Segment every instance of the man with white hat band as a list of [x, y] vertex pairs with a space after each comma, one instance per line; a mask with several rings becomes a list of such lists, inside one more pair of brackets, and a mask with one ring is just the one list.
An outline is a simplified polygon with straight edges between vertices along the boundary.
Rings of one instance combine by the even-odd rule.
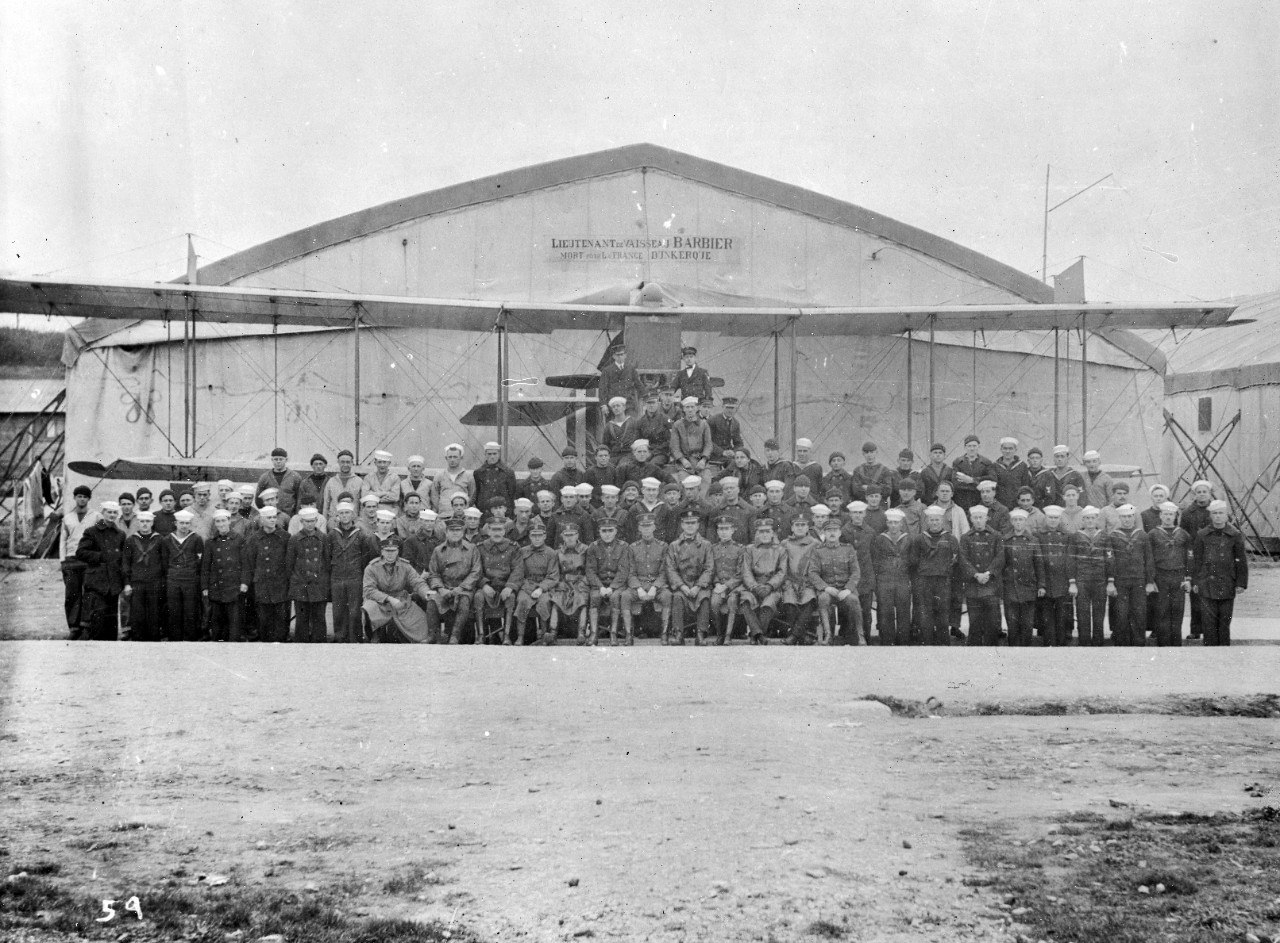
[[389, 496], [398, 503], [401, 492], [401, 479], [399, 474], [391, 470], [391, 465], [393, 458], [392, 453], [384, 449], [379, 449], [372, 452], [373, 469], [364, 476], [365, 490], [380, 497]]
[[[1191, 590], [1190, 575], [1192, 537], [1178, 525], [1179, 507], [1166, 499], [1153, 508], [1157, 513], [1157, 525], [1152, 528], [1144, 528], [1150, 541], [1155, 569], [1157, 593], [1148, 599], [1154, 604], [1149, 616], [1152, 633], [1159, 646], [1182, 646], [1181, 628], [1185, 609], [1185, 594]], [[1167, 487], [1153, 486], [1150, 491], [1154, 500], [1159, 487], [1163, 492], [1162, 497], [1167, 497]]]
[[672, 461], [683, 469], [685, 473], [703, 475], [712, 452], [713, 446], [710, 428], [706, 421], [697, 416], [698, 400], [693, 396], [686, 396], [682, 402], [683, 415], [671, 428], [669, 442]]
[[195, 515], [191, 510], [184, 508], [174, 512], [175, 531], [165, 536], [167, 561], [165, 598], [168, 623], [168, 637], [170, 641], [198, 641], [202, 635], [202, 609], [200, 591], [200, 563], [204, 549], [204, 539], [193, 531]]
[[969, 618], [969, 646], [994, 646], [998, 643], [1000, 630], [1000, 585], [1004, 562], [1004, 549], [1001, 535], [988, 526], [989, 510], [980, 503], [970, 509], [971, 529], [960, 538], [960, 566]]
[[345, 500], [335, 504], [335, 517], [325, 536], [329, 570], [329, 578], [335, 643], [356, 643], [364, 640], [360, 613], [363, 602], [363, 584], [365, 567], [377, 556], [377, 546], [355, 525], [355, 504]]
[[329, 594], [329, 573], [330, 569], [326, 536], [317, 529], [319, 513], [315, 507], [303, 507], [298, 516], [301, 520], [301, 530], [289, 539], [286, 567], [289, 575], [289, 596], [294, 601], [295, 615], [295, 642], [322, 643], [327, 640], [327, 630], [324, 613]]
[[607, 401], [606, 409], [608, 417], [600, 437], [600, 446], [605, 448], [613, 461], [619, 461], [629, 453], [632, 444], [639, 435], [636, 421], [634, 417], [627, 415], [628, 403], [624, 396], [615, 396]]
[[163, 630], [165, 553], [163, 547], [163, 537], [153, 531], [154, 515], [152, 511], [137, 511], [137, 530], [126, 538], [122, 553], [122, 567], [123, 595], [130, 599], [130, 641], [158, 641], [162, 636]]
[[1200, 599], [1204, 646], [1230, 646], [1230, 629], [1236, 596], [1247, 589], [1249, 571], [1245, 543], [1240, 531], [1229, 522], [1229, 507], [1225, 501], [1215, 500], [1208, 505], [1211, 520], [1209, 526], [1201, 529], [1195, 537], [1192, 554], [1194, 565], [1192, 590]]
[[518, 496], [515, 472], [502, 459], [502, 445], [496, 441], [489, 441], [484, 444], [483, 460], [473, 473], [474, 490], [473, 505], [483, 509], [488, 507], [491, 499], [498, 497], [503, 499], [508, 515], [512, 513], [514, 500]]
[[289, 539], [286, 529], [279, 524], [281, 516], [274, 506], [264, 506], [258, 514], [258, 527], [251, 531], [245, 542], [245, 562], [259, 637], [263, 642], [287, 642], [289, 633], [289, 606], [287, 562]]
[[208, 606], [207, 623], [211, 639], [216, 642], [242, 642], [242, 596], [248, 589], [247, 583], [243, 582], [245, 569], [243, 540], [230, 529], [230, 511], [220, 508], [213, 512], [213, 531], [205, 546], [201, 563], [202, 571], [202, 593]]
[[[399, 482], [399, 492], [400, 504], [403, 509], [409, 494], [417, 494], [421, 502], [421, 507], [429, 506], [431, 479], [425, 475], [425, 459], [423, 455], [415, 454], [408, 457], [406, 463], [408, 475]], [[403, 546], [400, 555], [404, 556]]]
[[915, 624], [919, 626], [920, 641], [927, 645], [946, 646], [950, 644], [950, 594], [959, 559], [959, 543], [946, 525], [944, 510], [935, 504], [923, 510], [924, 527], [920, 533], [910, 536], [907, 551], [909, 570], [914, 573], [913, 588], [913, 611]]
[[274, 488], [278, 491], [277, 506], [282, 513], [292, 515], [296, 508], [298, 495], [302, 482], [299, 473], [287, 467], [288, 453], [283, 447], [275, 447], [271, 453], [272, 468], [259, 477], [256, 492], [259, 497], [267, 488]]
[[83, 531], [76, 553], [76, 558], [86, 565], [84, 576], [84, 620], [89, 626], [88, 639], [115, 641], [118, 636], [117, 615], [120, 595], [124, 587], [121, 562], [126, 536], [117, 526], [120, 510], [119, 503], [107, 500], [100, 505], [98, 521]]
[[1041, 507], [1049, 504], [1064, 505], [1064, 490], [1069, 486], [1075, 486], [1080, 497], [1079, 506], [1087, 503], [1084, 499], [1086, 483], [1083, 474], [1069, 464], [1070, 450], [1068, 446], [1060, 444], [1052, 448], [1052, 465], [1036, 476], [1034, 484]]
[[1108, 581], [1108, 594], [1111, 598], [1109, 617], [1112, 645], [1144, 647], [1146, 640], [1147, 618], [1147, 595], [1156, 592], [1154, 562], [1148, 537], [1138, 524], [1136, 508], [1129, 503], [1115, 509], [1118, 525], [1107, 533], [1107, 544], [1111, 554], [1112, 574]]
[[996, 484], [996, 500], [1010, 510], [1015, 507], [1020, 489], [1024, 487], [1032, 487], [1034, 481], [1027, 465], [1017, 454], [1019, 443], [1015, 437], [1007, 436], [1000, 440], [1000, 455], [993, 464], [992, 471]]

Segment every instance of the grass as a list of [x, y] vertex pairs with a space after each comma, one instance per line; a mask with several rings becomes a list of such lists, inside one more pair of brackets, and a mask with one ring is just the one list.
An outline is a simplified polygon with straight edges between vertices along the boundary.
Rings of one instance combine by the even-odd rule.
[[228, 887], [214, 889], [158, 888], [138, 892], [144, 920], [123, 911], [123, 902], [116, 903], [117, 918], [103, 925], [95, 922], [102, 914], [101, 901], [86, 894], [74, 894], [46, 876], [29, 875], [0, 883], [0, 932], [31, 927], [63, 933], [74, 939], [114, 940], [125, 930], [135, 942], [183, 939], [189, 943], [224, 943], [228, 934], [239, 932], [242, 939], [253, 940], [265, 935], [280, 934], [290, 943], [472, 943], [477, 937], [459, 926], [397, 919], [352, 917], [318, 894], [299, 895], [285, 890]]
[[419, 892], [429, 885], [440, 885], [448, 882], [438, 872], [446, 863], [429, 861], [411, 864], [383, 884], [383, 892], [389, 895], [412, 895]]
[[1243, 813], [1145, 815], [1113, 820], [1089, 812], [1064, 815], [1052, 833], [1017, 845], [1010, 834], [998, 827], [966, 829], [962, 834], [969, 860], [982, 872], [965, 883], [992, 888], [1002, 896], [1004, 910], [1027, 938], [1080, 943], [1144, 943], [1153, 939], [1190, 943], [1238, 943], [1251, 933], [1261, 940], [1280, 939], [1280, 813], [1268, 807]]

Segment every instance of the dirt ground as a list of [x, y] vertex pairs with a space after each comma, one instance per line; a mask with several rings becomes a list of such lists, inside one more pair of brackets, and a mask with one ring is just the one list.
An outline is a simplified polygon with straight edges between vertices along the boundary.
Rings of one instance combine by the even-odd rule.
[[[59, 861], [63, 880], [96, 898], [138, 896], [145, 916], [148, 890], [222, 874], [233, 886], [272, 886], [340, 898], [350, 913], [438, 918], [495, 940], [800, 940], [840, 926], [855, 940], [1009, 940], [1019, 929], [990, 887], [970, 886], [960, 833], [965, 827], [1011, 822], [1013, 835], [1044, 835], [1053, 817], [1069, 811], [1234, 811], [1275, 802], [1277, 720], [1149, 715], [948, 717], [980, 702], [1275, 692], [1280, 655], [1274, 647], [1203, 650], [1036, 650], [900, 649], [538, 649], [268, 646], [154, 646], [11, 641], [0, 645], [0, 789], [9, 866], [34, 859]], [[855, 699], [870, 694], [941, 701], [939, 719], [905, 719]], [[416, 867], [421, 878], [388, 894], [386, 882]]]

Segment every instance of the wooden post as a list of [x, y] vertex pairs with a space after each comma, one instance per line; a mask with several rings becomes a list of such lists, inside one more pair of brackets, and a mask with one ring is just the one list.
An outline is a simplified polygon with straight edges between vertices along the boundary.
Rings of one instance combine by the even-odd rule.
[[798, 436], [798, 395], [797, 382], [798, 362], [797, 339], [797, 318], [791, 319], [790, 339], [790, 422], [792, 446], [791, 458], [795, 460], [795, 443]]
[[780, 331], [773, 331], [773, 338], [773, 425], [773, 439], [780, 440]]
[[1082, 347], [1081, 362], [1081, 378], [1082, 382], [1081, 395], [1081, 455], [1088, 450], [1088, 375], [1087, 328], [1081, 327], [1081, 343]]
[[354, 350], [353, 359], [354, 383], [354, 442], [353, 451], [355, 464], [360, 462], [361, 405], [360, 334], [361, 308], [358, 302], [354, 307], [353, 330], [353, 346]]
[[906, 414], [907, 448], [913, 448], [913, 377], [912, 330], [908, 329], [906, 333], [907, 350], [906, 355]]
[[935, 425], [935, 315], [930, 315], [929, 326], [928, 368], [929, 412], [928, 418], [929, 432], [929, 448], [932, 449], [932, 443], [937, 441]]

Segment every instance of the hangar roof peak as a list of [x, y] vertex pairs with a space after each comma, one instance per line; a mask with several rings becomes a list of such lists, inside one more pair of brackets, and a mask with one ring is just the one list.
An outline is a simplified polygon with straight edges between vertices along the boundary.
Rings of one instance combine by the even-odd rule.
[[198, 277], [203, 284], [224, 285], [288, 261], [412, 220], [540, 190], [624, 172], [652, 169], [878, 237], [932, 257], [1033, 302], [1044, 303], [1053, 301], [1053, 289], [1019, 270], [949, 240], [865, 208], [814, 191], [650, 143], [637, 143], [511, 170], [380, 204], [281, 236], [202, 267]]

